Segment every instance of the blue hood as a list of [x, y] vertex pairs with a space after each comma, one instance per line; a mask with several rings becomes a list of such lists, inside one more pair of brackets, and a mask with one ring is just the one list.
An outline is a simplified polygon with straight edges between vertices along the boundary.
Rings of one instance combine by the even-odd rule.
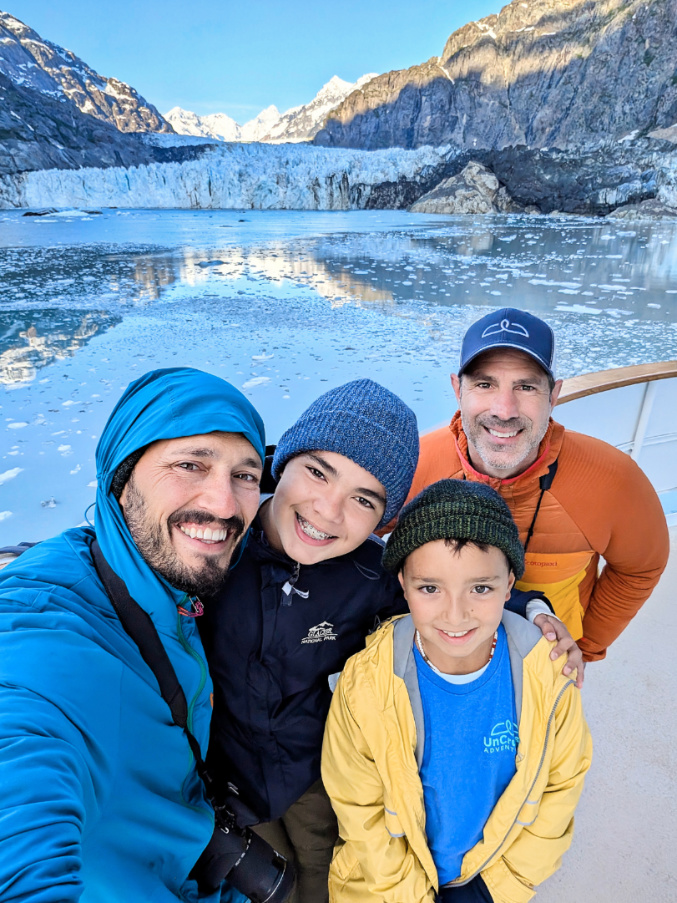
[[161, 624], [172, 629], [176, 620], [176, 606], [185, 597], [184, 593], [172, 587], [142, 559], [126, 525], [120, 505], [110, 490], [117, 467], [134, 452], [156, 441], [220, 431], [242, 434], [252, 445], [263, 462], [265, 455], [265, 439], [263, 422], [252, 404], [235, 388], [219, 377], [192, 368], [171, 368], [151, 371], [129, 385], [115, 407], [106, 424], [96, 450], [98, 488], [96, 498], [96, 532], [103, 554], [115, 572], [124, 580], [132, 597]]

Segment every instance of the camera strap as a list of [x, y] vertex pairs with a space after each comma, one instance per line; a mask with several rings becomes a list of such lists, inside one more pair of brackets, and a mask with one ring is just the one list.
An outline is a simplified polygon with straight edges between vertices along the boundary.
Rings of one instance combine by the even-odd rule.
[[92, 556], [98, 574], [114, 609], [125, 631], [136, 644], [143, 659], [156, 677], [162, 697], [169, 707], [175, 724], [184, 730], [196, 762], [197, 770], [204, 784], [207, 796], [213, 804], [211, 782], [197, 740], [187, 726], [188, 710], [187, 700], [168, 655], [150, 615], [131, 597], [123, 580], [115, 573], [106, 560], [95, 537], [91, 545]]

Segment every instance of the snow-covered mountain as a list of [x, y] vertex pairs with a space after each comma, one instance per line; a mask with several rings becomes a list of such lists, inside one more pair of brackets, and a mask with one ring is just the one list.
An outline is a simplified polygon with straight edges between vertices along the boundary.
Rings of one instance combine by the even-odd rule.
[[241, 138], [238, 140], [247, 141], [265, 141], [267, 135], [274, 126], [280, 120], [280, 113], [275, 105], [271, 105], [259, 113], [255, 118], [244, 124], [241, 128]]
[[166, 121], [170, 123], [176, 133], [180, 135], [196, 136], [226, 141], [240, 141], [241, 128], [235, 120], [225, 114], [221, 113], [199, 116], [192, 111], [188, 111], [176, 106], [169, 111], [164, 117]]
[[279, 143], [308, 141], [319, 131], [327, 114], [341, 103], [354, 91], [360, 89], [376, 75], [370, 73], [351, 83], [334, 76], [308, 104], [294, 107], [281, 114], [273, 104], [266, 108], [253, 119], [242, 125], [223, 113], [200, 116], [192, 112], [175, 107], [164, 116], [178, 134], [196, 136], [228, 141]]
[[73, 53], [43, 38], [39, 34], [9, 13], [0, 11], [0, 70], [16, 87], [29, 89], [54, 100], [71, 101], [82, 112], [113, 125], [122, 132], [171, 132], [172, 128], [162, 118], [155, 107], [149, 103], [133, 88], [119, 79], [102, 77]]
[[270, 126], [268, 133], [258, 140], [272, 143], [305, 141], [311, 139], [323, 125], [325, 117], [351, 94], [377, 76], [374, 72], [363, 76], [354, 83], [350, 83], [335, 76], [327, 82], [313, 99], [307, 104], [292, 108], [280, 115], [277, 121]]

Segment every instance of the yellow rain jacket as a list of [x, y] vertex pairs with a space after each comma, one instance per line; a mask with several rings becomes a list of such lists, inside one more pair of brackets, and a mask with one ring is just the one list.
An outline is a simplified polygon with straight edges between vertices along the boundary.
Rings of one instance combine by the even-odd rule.
[[[339, 821], [340, 837], [329, 872], [330, 903], [434, 903], [438, 885], [437, 872], [426, 840], [423, 790], [419, 775], [424, 745], [422, 709], [413, 650], [414, 627], [409, 615], [390, 622], [373, 635], [367, 648], [349, 660], [339, 680], [326, 724], [322, 765], [323, 780]], [[520, 736], [516, 757], [516, 773], [490, 815], [482, 839], [465, 855], [457, 884], [465, 884], [480, 872], [495, 903], [525, 903], [534, 895], [534, 887], [556, 871], [572, 839], [573, 815], [590, 762], [592, 745], [579, 694], [571, 680], [561, 675], [561, 663], [549, 660], [550, 644], [542, 638], [539, 630], [517, 615], [505, 612], [502, 620], [507, 633]]]

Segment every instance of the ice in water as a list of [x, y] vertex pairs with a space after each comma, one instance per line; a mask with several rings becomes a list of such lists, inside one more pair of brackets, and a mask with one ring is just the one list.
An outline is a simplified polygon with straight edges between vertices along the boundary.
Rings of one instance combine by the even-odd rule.
[[98, 217], [22, 217], [20, 212], [0, 213], [0, 373], [5, 388], [0, 403], [0, 544], [40, 539], [80, 522], [96, 491], [94, 452], [104, 422], [125, 385], [150, 368], [190, 365], [224, 376], [251, 398], [266, 422], [269, 442], [273, 442], [312, 399], [331, 386], [369, 375], [399, 393], [416, 410], [422, 430], [447, 421], [455, 407], [448, 374], [456, 367], [462, 334], [471, 321], [493, 307], [519, 306], [545, 317], [557, 332], [559, 373], [569, 375], [602, 368], [677, 357], [677, 230], [669, 224], [639, 224], [631, 230], [584, 218], [413, 216], [405, 212], [300, 213], [277, 211], [105, 211]]

